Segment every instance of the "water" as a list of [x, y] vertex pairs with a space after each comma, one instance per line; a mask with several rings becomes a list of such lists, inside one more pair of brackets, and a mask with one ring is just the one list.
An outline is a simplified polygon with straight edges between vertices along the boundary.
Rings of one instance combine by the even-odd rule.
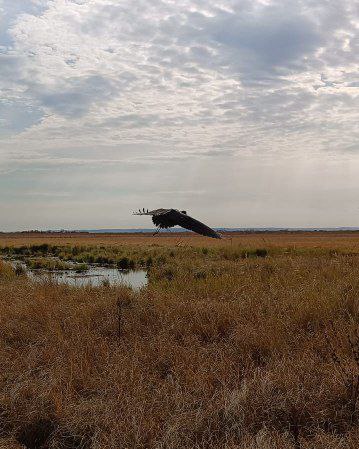
[[74, 271], [58, 271], [32, 270], [28, 269], [22, 261], [12, 261], [13, 266], [20, 265], [24, 267], [29, 278], [35, 281], [40, 282], [53, 281], [59, 284], [64, 284], [77, 287], [81, 287], [90, 286], [94, 287], [106, 285], [125, 285], [137, 290], [138, 290], [146, 286], [148, 282], [146, 270], [120, 270], [115, 268], [111, 268], [92, 266], [86, 272], [79, 274]]

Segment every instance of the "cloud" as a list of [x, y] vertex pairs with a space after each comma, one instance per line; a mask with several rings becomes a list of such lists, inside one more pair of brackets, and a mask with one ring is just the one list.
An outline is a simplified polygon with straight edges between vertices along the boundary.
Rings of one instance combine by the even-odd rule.
[[39, 14], [46, 9], [46, 0], [0, 0], [0, 43], [3, 47], [10, 46], [12, 43], [11, 34], [10, 36], [9, 30], [18, 17], [27, 14]]
[[233, 71], [245, 75], [244, 79], [249, 78], [261, 79], [266, 78], [270, 80], [273, 76], [286, 74], [291, 70], [299, 71], [305, 69], [303, 58], [311, 55], [323, 42], [323, 38], [320, 34], [314, 22], [299, 12], [291, 9], [284, 3], [280, 5], [269, 5], [254, 11], [250, 11], [243, 14], [235, 12], [222, 14], [212, 19], [206, 19], [209, 24], [209, 36], [220, 45], [220, 50], [224, 52], [224, 60]]
[[45, 108], [48, 108], [58, 114], [74, 118], [85, 115], [93, 104], [100, 104], [106, 102], [116, 92], [110, 80], [98, 75], [93, 75], [88, 77], [74, 78], [69, 78], [63, 83], [53, 88], [49, 87], [44, 89], [38, 86], [36, 90], [36, 97]]
[[40, 109], [21, 101], [0, 101], [0, 134], [15, 134], [23, 131], [28, 128], [31, 128], [35, 124], [40, 123], [43, 115]]
[[49, 199], [58, 198], [71, 198], [71, 193], [67, 192], [57, 192], [51, 191], [53, 192], [35, 191], [28, 191], [22, 194], [23, 195], [27, 197], [44, 198], [51, 198]]
[[[97, 184], [116, 184], [119, 171], [131, 188], [121, 187], [127, 195], [142, 189], [150, 195], [152, 184], [162, 183], [154, 192], [178, 191], [177, 202], [182, 197], [189, 201], [186, 192], [199, 190], [218, 198], [238, 195], [235, 171], [228, 168], [247, 163], [249, 157], [259, 165], [277, 161], [356, 158], [358, 135], [358, 8], [352, 0], [337, 2], [302, 0], [295, 2], [284, 0], [253, 1], [247, 0], [140, 0], [136, 2], [111, 0], [0, 0], [1, 21], [0, 48], [0, 173], [6, 177], [11, 176], [20, 184], [26, 172], [36, 186], [42, 176], [48, 182], [52, 173], [59, 186], [76, 178], [84, 180], [82, 189], [90, 193], [92, 178], [98, 170]], [[218, 179], [217, 193], [211, 190], [212, 165], [229, 171], [223, 182]], [[255, 188], [258, 201], [264, 196]], [[197, 184], [196, 179], [201, 179], [205, 185]], [[249, 169], [256, 171], [254, 163]]]

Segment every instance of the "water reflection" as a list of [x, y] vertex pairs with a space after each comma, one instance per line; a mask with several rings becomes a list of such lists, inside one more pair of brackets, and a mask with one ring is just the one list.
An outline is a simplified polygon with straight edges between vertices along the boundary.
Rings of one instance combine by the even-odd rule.
[[44, 282], [51, 280], [60, 284], [64, 284], [77, 287], [94, 286], [92, 287], [107, 285], [111, 286], [120, 285], [126, 285], [136, 290], [146, 286], [148, 282], [146, 270], [120, 270], [115, 268], [97, 267], [92, 266], [84, 273], [78, 274], [73, 271], [56, 271], [34, 270], [27, 269], [24, 263], [20, 261], [12, 261], [13, 266], [20, 265], [26, 270], [26, 272], [29, 278], [37, 281]]

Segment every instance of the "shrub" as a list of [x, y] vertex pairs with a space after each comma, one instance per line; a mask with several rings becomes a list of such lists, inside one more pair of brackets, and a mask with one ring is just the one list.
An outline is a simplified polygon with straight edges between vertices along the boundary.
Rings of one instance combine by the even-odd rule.
[[166, 257], [161, 255], [156, 259], [156, 264], [160, 266], [165, 264], [166, 262]]
[[197, 279], [205, 279], [206, 277], [206, 272], [203, 270], [198, 270], [194, 272], [194, 278]]
[[44, 244], [38, 245], [31, 245], [29, 249], [30, 249], [32, 253], [36, 253], [47, 254], [49, 251], [49, 244], [45, 243]]
[[268, 250], [264, 248], [258, 248], [260, 249], [256, 249], [255, 253], [257, 257], [266, 257], [268, 254]]
[[18, 276], [26, 275], [26, 270], [23, 265], [19, 264], [18, 263], [15, 267], [15, 275]]
[[16, 255], [30, 255], [31, 253], [31, 249], [26, 246], [20, 246], [22, 247], [17, 247], [13, 248], [13, 249], [12, 253]]
[[129, 269], [130, 267], [130, 260], [126, 257], [122, 257], [117, 263], [117, 267], [120, 269]]

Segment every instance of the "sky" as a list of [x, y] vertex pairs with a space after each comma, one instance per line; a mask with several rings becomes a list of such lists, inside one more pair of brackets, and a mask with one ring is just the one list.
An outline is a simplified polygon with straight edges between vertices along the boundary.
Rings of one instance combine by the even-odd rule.
[[150, 227], [150, 218], [131, 216], [132, 211], [141, 208], [171, 207], [181, 209], [215, 227], [306, 227], [359, 226], [359, 3], [355, 0], [35, 0], [0, 0], [0, 230]]

